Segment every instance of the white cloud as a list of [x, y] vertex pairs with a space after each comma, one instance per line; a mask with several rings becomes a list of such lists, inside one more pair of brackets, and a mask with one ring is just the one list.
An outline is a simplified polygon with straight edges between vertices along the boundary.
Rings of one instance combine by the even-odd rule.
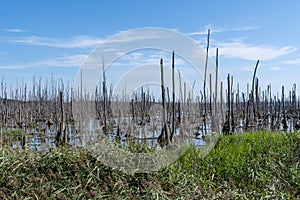
[[248, 60], [271, 60], [278, 57], [289, 54], [290, 53], [295, 51], [296, 47], [292, 46], [288, 45], [290, 46], [279, 47], [268, 45], [256, 45], [244, 43], [241, 41], [234, 41], [232, 42], [225, 43], [219, 42], [215, 43], [215, 46], [219, 48], [219, 54], [226, 57], [233, 58], [238, 58]]
[[128, 61], [140, 59], [143, 55], [142, 53], [137, 52], [133, 52], [131, 53], [125, 54], [122, 58], [126, 60], [130, 60]]
[[[65, 48], [87, 48], [94, 47], [104, 42], [105, 42], [105, 45], [101, 47], [106, 50], [107, 51], [111, 51], [115, 49], [112, 48], [112, 44], [122, 45], [122, 43], [130, 42], [134, 42], [138, 41], [143, 42], [146, 40], [150, 40], [161, 39], [170, 37], [169, 32], [165, 32], [172, 29], [168, 29], [146, 28], [148, 29], [140, 28], [142, 29], [136, 29], [133, 31], [121, 31], [122, 34], [117, 34], [110, 37], [106, 41], [105, 39], [93, 36], [83, 35], [76, 36], [66, 39], [62, 39], [46, 37], [33, 36], [13, 38], [8, 41], [12, 42], [26, 44], [31, 45], [35, 45], [52, 47]], [[106, 45], [109, 46], [105, 49]], [[146, 32], [148, 34], [145, 34], [145, 30]]]
[[[229, 42], [222, 42], [211, 39], [210, 44], [211, 42], [210, 56], [214, 56], [216, 51], [211, 51], [212, 48], [219, 48], [219, 55], [229, 58], [238, 58], [246, 60], [271, 60], [278, 57], [283, 56], [295, 51], [296, 47], [290, 45], [279, 47], [272, 45], [258, 45], [246, 43], [241, 39], [237, 39]], [[232, 31], [246, 31], [259, 29], [261, 27], [255, 26], [249, 26], [233, 28], [219, 27], [215, 27], [212, 25], [206, 25], [202, 31], [200, 31], [189, 33], [190, 36], [198, 36], [207, 35], [207, 29], [210, 29], [211, 33], [216, 33]], [[205, 47], [207, 42], [205, 37], [198, 41], [198, 43]], [[293, 62], [300, 63], [300, 59]], [[294, 64], [292, 61], [288, 63]]]
[[239, 70], [243, 72], [250, 72], [254, 71], [254, 67], [252, 66], [244, 66], [239, 69]]
[[79, 54], [77, 55], [69, 55], [58, 58], [51, 59], [47, 60], [40, 61], [24, 64], [3, 65], [1, 66], [0, 64], [0, 69], [20, 69], [38, 67], [79, 67], [84, 61], [87, 57], [87, 55]]
[[79, 36], [71, 37], [73, 38], [67, 40], [51, 38], [34, 36], [29, 37], [19, 38], [18, 38], [11, 40], [12, 42], [33, 45], [46, 46], [50, 47], [67, 48], [90, 48], [100, 44], [103, 40], [99, 38], [91, 36]]
[[269, 70], [274, 71], [282, 71], [282, 68], [278, 67], [270, 67]]
[[228, 28], [222, 27], [224, 28], [219, 27], [215, 27], [210, 24], [205, 26], [204, 26], [203, 30], [189, 33], [187, 34], [191, 36], [203, 35], [207, 35], [208, 31], [208, 29], [210, 29], [210, 33], [217, 33], [233, 31], [246, 31], [259, 29], [259, 27], [257, 26], [249, 26], [233, 28]]
[[[150, 54], [146, 51], [147, 52], [133, 52], [123, 55], [125, 56], [120, 57], [120, 59], [113, 63], [113, 65], [120, 66], [138, 66], [149, 65], [151, 64], [159, 66], [160, 64], [160, 59], [163, 58], [164, 64], [166, 66], [171, 66], [171, 58], [172, 54], [163, 51], [159, 52], [151, 53]], [[187, 65], [187, 62], [180, 57], [175, 57], [175, 66], [178, 66]]]
[[17, 33], [27, 32], [27, 30], [21, 29], [5, 29], [4, 31], [8, 32], [12, 32]]
[[15, 64], [13, 65], [0, 65], [0, 69], [19, 69], [26, 68], [25, 65], [21, 65]]
[[138, 41], [143, 41], [147, 40], [156, 39], [169, 38], [170, 36], [170, 32], [168, 31], [172, 31], [177, 32], [177, 30], [173, 29], [153, 28], [150, 27], [146, 28], [138, 28], [133, 30], [125, 31], [120, 31], [119, 34], [113, 36], [109, 38], [109, 40], [105, 42], [112, 43], [122, 43]]
[[39, 61], [31, 64], [33, 66], [49, 67], [53, 66], [62, 67], [73, 67], [80, 66], [84, 61], [87, 57], [87, 55], [79, 54], [77, 55], [69, 55], [59, 58], [52, 59], [43, 61]]
[[285, 61], [281, 62], [284, 64], [300, 64], [300, 58], [297, 59]]

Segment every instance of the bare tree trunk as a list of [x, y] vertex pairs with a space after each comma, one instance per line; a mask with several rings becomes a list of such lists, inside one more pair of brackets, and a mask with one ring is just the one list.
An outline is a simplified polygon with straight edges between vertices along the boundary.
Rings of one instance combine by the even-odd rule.
[[180, 71], [178, 72], [179, 80], [179, 84], [180, 94], [179, 92], [180, 96], [180, 101], [178, 105], [179, 106], [178, 111], [179, 112], [178, 115], [178, 121], [180, 124], [182, 120], [183, 110], [183, 106], [185, 106], [181, 104], [183, 104], [183, 96], [182, 87], [181, 78]]
[[221, 81], [220, 92], [220, 103], [221, 117], [221, 124], [224, 124], [224, 118], [223, 103], [224, 105], [223, 98], [223, 81]]
[[207, 131], [206, 122], [207, 109], [206, 106], [207, 108], [206, 101], [206, 84], [207, 68], [208, 63], [209, 45], [210, 29], [208, 29], [207, 43], [206, 54], [205, 66], [204, 79], [203, 91], [204, 93], [204, 132], [206, 135]]
[[162, 98], [163, 114], [163, 127], [165, 135], [165, 139], [167, 140], [167, 144], [171, 143], [170, 142], [170, 140], [168, 132], [168, 125], [167, 116], [166, 99], [165, 95], [164, 78], [163, 63], [163, 59], [160, 60], [161, 70], [161, 82]]
[[107, 94], [106, 79], [105, 75], [104, 60], [103, 61], [102, 65], [103, 75], [103, 83], [102, 87], [104, 88], [102, 88], [103, 94], [103, 126], [104, 124], [103, 130], [104, 134], [107, 134], [108, 129], [107, 122]]
[[231, 131], [231, 119], [230, 121], [231, 115], [231, 89], [230, 78], [230, 74], [228, 74], [227, 81], [227, 103], [228, 107], [227, 116], [227, 127], [225, 129], [225, 133], [226, 131], [228, 135]]
[[209, 88], [210, 92], [209, 105], [209, 109], [210, 113], [208, 114], [212, 115], [212, 101], [213, 97], [212, 90], [212, 74], [209, 74]]
[[64, 136], [63, 133], [64, 135], [63, 131], [64, 133], [64, 115], [63, 100], [63, 93], [64, 92], [60, 91], [60, 98], [59, 96], [60, 104], [60, 115], [59, 130], [57, 131], [56, 140], [57, 143], [60, 143], [64, 141], [62, 137]]
[[[218, 70], [219, 66], [218, 62], [219, 64], [218, 59], [218, 47], [216, 50], [216, 66], [215, 81], [215, 88], [214, 103], [214, 119], [212, 120], [217, 120], [216, 117], [217, 117], [218, 107], [217, 100], [218, 100], [217, 96], [218, 98]], [[219, 118], [217, 122], [218, 123], [220, 123]]]
[[256, 115], [254, 99], [254, 93], [255, 81], [257, 68], [259, 64], [259, 59], [256, 64], [253, 76], [252, 83], [251, 97], [251, 101], [253, 108], [254, 123], [255, 121], [256, 123]]
[[173, 50], [172, 57], [172, 128], [170, 138], [170, 140], [171, 142], [175, 131], [175, 86], [174, 71], [175, 63], [174, 65], [175, 59], [174, 61], [175, 57], [174, 59], [175, 55]]
[[231, 107], [230, 105], [231, 120], [231, 133], [234, 133], [235, 128], [235, 124], [234, 109], [234, 95], [232, 91], [233, 91], [233, 76], [231, 76], [230, 91], [231, 98], [230, 101]]
[[283, 111], [282, 109], [283, 114], [283, 118], [282, 125], [283, 123], [283, 128], [285, 131], [286, 133], [287, 131], [287, 127], [288, 129], [286, 114], [285, 102], [284, 87], [283, 85], [282, 87], [282, 107]]

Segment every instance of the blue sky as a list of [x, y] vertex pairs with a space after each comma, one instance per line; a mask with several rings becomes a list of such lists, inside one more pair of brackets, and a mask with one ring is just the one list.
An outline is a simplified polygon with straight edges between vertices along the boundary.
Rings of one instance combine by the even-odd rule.
[[257, 74], [263, 88], [268, 84], [272, 84], [274, 93], [281, 90], [281, 85], [285, 85], [289, 90], [295, 82], [300, 88], [300, 42], [298, 21], [300, 17], [300, 1], [294, 0], [281, 1], [277, 0], [269, 1], [265, 0], [239, 1], [230, 0], [224, 1], [211, 0], [207, 1], [173, 1], [169, 0], [159, 1], [134, 0], [120, 1], [96, 1], [89, 0], [85, 1], [73, 0], [26, 1], [4, 0], [0, 3], [0, 77], [6, 84], [15, 86], [23, 81], [32, 82], [32, 76], [62, 78], [66, 81], [74, 82], [80, 66], [91, 51], [109, 37], [126, 30], [144, 27], [158, 27], [176, 30], [194, 39], [205, 49], [207, 28], [211, 28], [211, 41], [210, 56], [214, 58], [215, 48], [219, 48], [219, 64], [221, 76], [225, 83], [228, 72], [234, 76], [236, 82], [240, 82], [241, 90], [246, 91], [246, 83], [251, 83], [253, 70], [258, 59], [261, 59]]

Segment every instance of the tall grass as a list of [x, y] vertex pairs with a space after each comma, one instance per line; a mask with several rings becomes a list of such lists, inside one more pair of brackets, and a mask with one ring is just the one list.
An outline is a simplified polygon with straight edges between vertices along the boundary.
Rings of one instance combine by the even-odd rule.
[[213, 150], [205, 157], [201, 157], [201, 149], [189, 148], [187, 152], [171, 166], [151, 174], [139, 174], [131, 175], [112, 170], [99, 162], [84, 148], [72, 148], [60, 147], [47, 152], [40, 152], [31, 150], [21, 151], [5, 148], [1, 148], [0, 161], [0, 199], [22, 199], [27, 197], [37, 199], [47, 199], [51, 198], [66, 199], [196, 199], [253, 199], [265, 197], [271, 199], [295, 199], [300, 198], [300, 175], [299, 171], [300, 163], [300, 133], [287, 133], [263, 131], [222, 137]]

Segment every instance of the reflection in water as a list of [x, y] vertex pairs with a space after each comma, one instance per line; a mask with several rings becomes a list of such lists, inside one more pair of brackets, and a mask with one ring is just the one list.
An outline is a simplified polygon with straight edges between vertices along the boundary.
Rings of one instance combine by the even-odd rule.
[[[140, 145], [146, 145], [150, 148], [160, 149], [162, 148], [158, 143], [157, 139], [161, 133], [161, 127], [148, 125], [136, 126], [130, 130], [123, 128], [118, 135], [118, 129], [116, 125], [113, 126], [110, 133], [106, 136], [111, 142], [119, 144], [118, 147], [125, 148], [130, 143], [134, 143]], [[47, 151], [52, 148], [56, 148], [55, 139], [58, 127], [54, 122], [50, 127], [46, 124], [42, 125], [42, 132], [35, 129], [28, 129], [26, 133], [26, 148], [35, 149], [39, 151]], [[67, 133], [67, 144], [71, 146], [85, 146], [89, 140], [96, 143], [100, 136], [104, 136], [99, 121], [91, 121], [83, 125], [84, 131], [79, 131], [73, 126], [69, 126], [66, 131]], [[182, 136], [189, 137], [192, 145], [197, 148], [207, 145], [204, 139], [203, 130], [198, 127], [195, 128], [185, 129], [176, 128], [174, 136], [179, 138]], [[2, 144], [8, 144], [15, 149], [22, 149], [24, 137], [13, 137], [8, 140], [3, 140]], [[293, 124], [293, 120], [288, 120], [287, 123], [288, 127], [287, 131], [294, 132]], [[240, 121], [240, 125], [236, 127], [235, 131], [240, 133], [244, 132], [242, 120]], [[282, 122], [279, 126], [279, 130], [285, 131]], [[265, 129], [270, 130], [272, 126], [268, 125]], [[207, 127], [209, 133], [211, 130], [209, 124]], [[255, 130], [256, 126], [252, 129]]]
[[[112, 128], [110, 133], [106, 136], [111, 142], [120, 144], [118, 146], [124, 148], [130, 143], [134, 143], [140, 145], [146, 145], [150, 148], [160, 149], [162, 148], [158, 143], [157, 139], [161, 133], [160, 127], [155, 127], [148, 125], [141, 126], [135, 127], [135, 130], [130, 133], [123, 130], [118, 134], [118, 128], [115, 126]], [[58, 146], [55, 142], [58, 127], [54, 122], [52, 126], [42, 125], [43, 128], [41, 132], [35, 129], [27, 130], [26, 137], [26, 148], [34, 149], [40, 151], [47, 151], [52, 148], [56, 148]], [[70, 125], [66, 130], [67, 136], [68, 145], [73, 146], [85, 146], [88, 141], [92, 141], [97, 142], [99, 136], [104, 135], [101, 129], [99, 121], [91, 121], [83, 125], [84, 131], [79, 131]], [[202, 137], [203, 137], [202, 131], [198, 128], [197, 130], [190, 130], [185, 134], [181, 134], [191, 138], [191, 144], [197, 148], [201, 146], [205, 145], [205, 142]], [[15, 138], [10, 141], [11, 148], [18, 149], [22, 150], [23, 138]], [[176, 127], [175, 131], [174, 138], [181, 136], [180, 132], [184, 131]]]

